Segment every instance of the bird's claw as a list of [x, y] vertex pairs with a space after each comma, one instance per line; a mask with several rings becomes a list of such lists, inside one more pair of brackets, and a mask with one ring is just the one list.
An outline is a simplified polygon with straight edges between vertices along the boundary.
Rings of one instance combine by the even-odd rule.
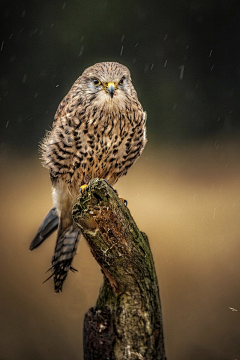
[[80, 186], [80, 193], [82, 194], [84, 190], [85, 190], [88, 185], [87, 184], [83, 184], [85, 185]]
[[126, 199], [120, 198], [120, 199], [127, 208], [128, 203]]

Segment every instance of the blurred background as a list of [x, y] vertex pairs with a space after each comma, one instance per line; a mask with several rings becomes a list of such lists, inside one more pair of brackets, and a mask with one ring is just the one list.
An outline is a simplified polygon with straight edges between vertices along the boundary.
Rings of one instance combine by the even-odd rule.
[[240, 169], [239, 165], [240, 147], [239, 93], [240, 83], [240, 1], [178, 0], [143, 1], [139, 0], [122, 0], [20, 1], [2, 0], [0, 4], [0, 98], [0, 163], [1, 167], [0, 188], [1, 193], [0, 220], [1, 249], [0, 254], [0, 360], [63, 359], [82, 360], [82, 330], [84, 314], [96, 301], [102, 281], [102, 275], [83, 238], [80, 244], [73, 265], [79, 272], [69, 274], [61, 294], [54, 294], [52, 279], [43, 285], [55, 246], [55, 234], [34, 252], [28, 252], [29, 245], [41, 221], [51, 206], [51, 187], [47, 170], [42, 168], [37, 144], [51, 126], [53, 117], [59, 103], [86, 67], [101, 61], [117, 61], [129, 67], [139, 99], [148, 114], [148, 143], [139, 161], [116, 186], [120, 195], [128, 200], [129, 208], [141, 230], [148, 234], [158, 275], [162, 303], [167, 356], [169, 360], [240, 360]]

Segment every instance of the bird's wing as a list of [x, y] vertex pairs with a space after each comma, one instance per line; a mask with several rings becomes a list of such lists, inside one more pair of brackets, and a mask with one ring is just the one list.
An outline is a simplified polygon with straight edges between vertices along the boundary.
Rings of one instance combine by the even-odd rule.
[[56, 208], [54, 206], [48, 213], [41, 224], [34, 239], [33, 240], [30, 245], [30, 250], [32, 250], [39, 246], [39, 245], [57, 229], [59, 221], [59, 220]]

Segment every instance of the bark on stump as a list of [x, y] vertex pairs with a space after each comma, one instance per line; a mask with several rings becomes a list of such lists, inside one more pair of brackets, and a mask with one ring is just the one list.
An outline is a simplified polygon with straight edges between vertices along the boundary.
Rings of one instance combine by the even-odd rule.
[[104, 275], [104, 282], [99, 294], [96, 305], [86, 313], [84, 321], [84, 360], [90, 360], [121, 360], [125, 359], [166, 360], [164, 347], [163, 326], [158, 284], [153, 260], [147, 236], [139, 230], [128, 209], [122, 202], [110, 186], [104, 180], [92, 179], [73, 209], [73, 218], [81, 230], [89, 245], [92, 253], [99, 264]]

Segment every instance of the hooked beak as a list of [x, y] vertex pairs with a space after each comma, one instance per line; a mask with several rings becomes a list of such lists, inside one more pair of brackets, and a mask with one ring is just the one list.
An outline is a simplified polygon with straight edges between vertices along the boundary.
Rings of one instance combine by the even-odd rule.
[[106, 89], [109, 93], [111, 97], [112, 98], [113, 98], [114, 92], [116, 89], [116, 87], [114, 83], [113, 82], [109, 82], [107, 85]]

